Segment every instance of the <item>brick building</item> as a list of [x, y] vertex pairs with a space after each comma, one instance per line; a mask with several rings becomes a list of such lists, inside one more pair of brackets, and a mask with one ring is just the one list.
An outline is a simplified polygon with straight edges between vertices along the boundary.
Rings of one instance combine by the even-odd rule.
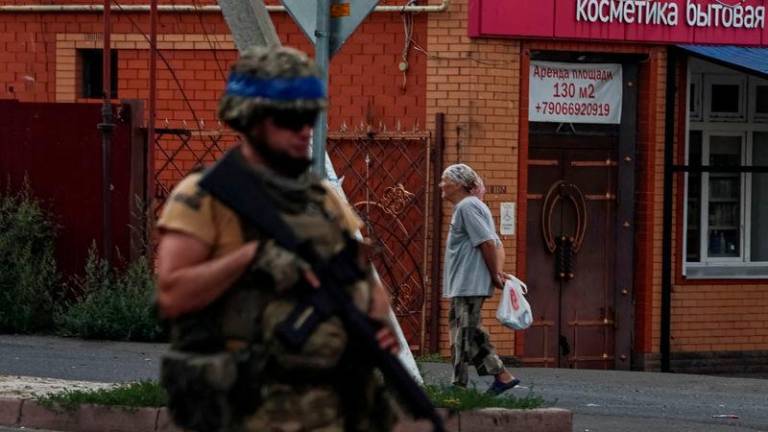
[[[536, 11], [519, 1], [453, 0], [429, 13], [374, 12], [334, 58], [331, 70], [330, 130], [337, 139], [426, 136], [434, 149], [438, 135], [445, 139], [443, 163], [468, 162], [482, 174], [489, 189], [486, 198], [500, 226], [502, 202], [514, 204], [514, 223], [502, 237], [507, 251], [507, 269], [528, 282], [536, 321], [531, 329], [518, 333], [502, 328], [493, 318], [498, 296], [488, 303], [484, 317], [500, 353], [532, 365], [655, 370], [669, 363], [672, 370], [750, 372], [768, 363], [768, 265], [763, 266], [765, 175], [748, 167], [768, 165], [761, 146], [767, 146], [765, 70], [751, 60], [734, 66], [734, 57], [745, 50], [730, 45], [762, 45], [763, 32], [755, 15], [747, 29], [742, 6], [742, 29], [697, 26], [698, 14], [712, 13], [696, 2], [692, 27], [689, 6], [679, 0], [648, 4], [644, 13], [623, 9], [626, 2], [571, 1], [554, 15], [555, 0], [544, 1]], [[0, 7], [0, 94], [4, 98], [48, 102], [94, 101], [102, 29], [99, 12], [63, 10], [5, 0]], [[237, 54], [220, 13], [200, 10], [161, 11], [159, 31], [158, 127], [200, 124], [199, 129], [216, 132], [215, 108], [227, 65]], [[115, 5], [112, 40], [116, 53], [118, 99], [146, 99], [148, 89], [147, 12], [121, 12]], [[577, 115], [572, 106], [542, 100], [547, 71], [588, 71], [603, 68], [597, 79], [613, 89], [593, 98], [605, 114]], [[430, 304], [429, 282], [418, 293], [422, 315], [408, 336], [415, 347], [448, 353], [447, 304]], [[312, 47], [284, 11], [271, 14], [283, 42], [308, 51]], [[434, 214], [425, 214], [423, 268], [428, 268]], [[580, 89], [571, 95], [568, 85], [580, 82], [561, 76], [566, 100], [578, 99]], [[439, 227], [444, 238], [448, 228], [450, 208], [444, 205]], [[728, 167], [724, 170], [682, 172], [686, 166]], [[177, 155], [185, 169], [193, 167], [195, 158]], [[69, 0], [56, 3], [74, 6], [89, 3]], [[716, 44], [720, 47], [682, 46], [692, 43]], [[752, 13], [764, 2], [749, 0]], [[126, 0], [115, 4], [126, 6], [143, 3]], [[556, 256], [571, 254], [557, 267]], [[184, 5], [179, 1], [160, 3], [168, 7]], [[643, 15], [645, 23], [625, 19]], [[433, 195], [422, 198], [425, 209]]]

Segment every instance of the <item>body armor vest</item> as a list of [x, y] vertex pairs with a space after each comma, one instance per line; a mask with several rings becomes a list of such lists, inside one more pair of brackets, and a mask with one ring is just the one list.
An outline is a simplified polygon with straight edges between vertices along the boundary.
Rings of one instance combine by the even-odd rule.
[[[260, 242], [257, 254], [250, 267], [238, 281], [217, 300], [202, 310], [177, 319], [172, 325], [171, 338], [172, 348], [181, 351], [199, 353], [212, 353], [226, 351], [253, 345], [263, 345], [269, 348], [276, 364], [289, 370], [303, 367], [324, 369], [335, 366], [346, 345], [346, 335], [340, 320], [332, 317], [318, 327], [299, 353], [284, 349], [274, 336], [275, 326], [282, 322], [293, 309], [302, 293], [303, 270], [309, 267], [293, 253], [282, 248], [269, 239], [269, 233], [258, 232], [241, 219], [244, 241], [256, 240]], [[282, 218], [300, 241], [309, 240], [320, 258], [327, 259], [339, 252], [345, 246], [346, 234], [340, 222], [339, 209], [326, 208], [326, 194], [330, 192], [318, 180], [311, 180], [305, 185], [298, 185], [293, 180], [267, 178], [266, 173], [257, 171], [265, 180], [265, 186]], [[367, 281], [362, 280], [347, 288], [360, 309], [367, 310], [370, 294]]]
[[[326, 384], [333, 381], [347, 346], [347, 334], [339, 318], [332, 316], [316, 327], [300, 349], [287, 349], [276, 336], [275, 330], [295, 308], [307, 288], [302, 274], [309, 266], [295, 254], [277, 245], [270, 237], [269, 232], [261, 232], [240, 219], [244, 241], [256, 240], [260, 242], [256, 256], [241, 278], [219, 298], [202, 310], [175, 319], [171, 324], [171, 352], [162, 359], [161, 380], [169, 395], [169, 407], [176, 422], [187, 429], [205, 431], [231, 430], [232, 425], [259, 406], [262, 387], [270, 383], [293, 382]], [[348, 235], [340, 222], [341, 209], [330, 208], [326, 194], [331, 192], [316, 179], [304, 183], [267, 176], [265, 172], [257, 172], [264, 181], [264, 185], [280, 216], [300, 241], [310, 241], [320, 259], [327, 259], [344, 249]], [[367, 310], [370, 299], [370, 286], [365, 279], [345, 287], [360, 310]]]

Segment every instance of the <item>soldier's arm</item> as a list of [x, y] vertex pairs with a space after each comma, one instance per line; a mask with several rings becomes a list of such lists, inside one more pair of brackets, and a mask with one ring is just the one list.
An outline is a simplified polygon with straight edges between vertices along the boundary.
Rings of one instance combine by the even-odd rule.
[[167, 318], [172, 318], [202, 309], [220, 296], [241, 276], [253, 259], [257, 248], [257, 242], [249, 242], [230, 253], [214, 259], [210, 259], [211, 247], [202, 241], [190, 235], [174, 231], [167, 231], [162, 236], [158, 247], [157, 264], [157, 300], [160, 313]]

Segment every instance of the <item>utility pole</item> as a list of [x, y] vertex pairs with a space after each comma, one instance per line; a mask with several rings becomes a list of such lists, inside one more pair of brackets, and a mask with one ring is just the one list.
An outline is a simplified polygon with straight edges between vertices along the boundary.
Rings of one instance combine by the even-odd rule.
[[253, 46], [280, 46], [281, 42], [270, 17], [267, 8], [262, 0], [217, 0], [227, 24], [231, 31], [236, 46], [240, 53]]
[[112, 133], [114, 128], [111, 101], [112, 92], [111, 83], [111, 24], [110, 20], [111, 6], [111, 0], [104, 0], [103, 25], [103, 45], [102, 80], [103, 88], [102, 121], [97, 127], [101, 131], [102, 139], [102, 257], [111, 264], [113, 252], [111, 203], [111, 184], [112, 180], [111, 165], [111, 149]]
[[[317, 13], [315, 35], [316, 39], [315, 44], [315, 60], [322, 74], [321, 79], [326, 90], [329, 91], [329, 66], [331, 54], [330, 49], [331, 28], [330, 17], [330, 0], [317, 0]], [[327, 119], [327, 110], [322, 110], [318, 115], [314, 129], [312, 143], [313, 169], [317, 175], [322, 178], [326, 178], [326, 159]]]

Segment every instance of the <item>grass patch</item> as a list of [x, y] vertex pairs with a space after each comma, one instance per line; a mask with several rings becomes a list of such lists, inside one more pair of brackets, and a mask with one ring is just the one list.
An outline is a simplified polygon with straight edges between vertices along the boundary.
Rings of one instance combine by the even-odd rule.
[[487, 395], [483, 392], [470, 388], [463, 388], [447, 385], [427, 385], [425, 388], [426, 393], [437, 407], [460, 411], [484, 408], [532, 409], [541, 407], [545, 405], [545, 401], [542, 397], [533, 395], [532, 390], [524, 398], [519, 398], [512, 396], [497, 396]]
[[[163, 407], [167, 405], [167, 395], [164, 388], [157, 381], [144, 381], [135, 383], [123, 384], [113, 388], [94, 390], [67, 390], [38, 397], [37, 401], [42, 405], [52, 409], [58, 408], [71, 411], [83, 404], [88, 404], [136, 408], [145, 407]], [[531, 409], [548, 405], [543, 398], [533, 395], [532, 390], [526, 397], [520, 398], [509, 396], [493, 396], [487, 395], [475, 389], [464, 389], [447, 385], [428, 385], [423, 388], [436, 407], [460, 411], [484, 408]]]
[[415, 358], [416, 363], [447, 363], [448, 359], [442, 356], [438, 353], [430, 353], [428, 354], [421, 355]]
[[124, 384], [111, 388], [95, 390], [65, 390], [61, 392], [48, 394], [37, 398], [37, 402], [48, 408], [60, 408], [71, 411], [83, 404], [89, 404], [137, 408], [144, 407], [164, 407], [167, 403], [167, 394], [157, 381], [142, 381], [140, 382]]

